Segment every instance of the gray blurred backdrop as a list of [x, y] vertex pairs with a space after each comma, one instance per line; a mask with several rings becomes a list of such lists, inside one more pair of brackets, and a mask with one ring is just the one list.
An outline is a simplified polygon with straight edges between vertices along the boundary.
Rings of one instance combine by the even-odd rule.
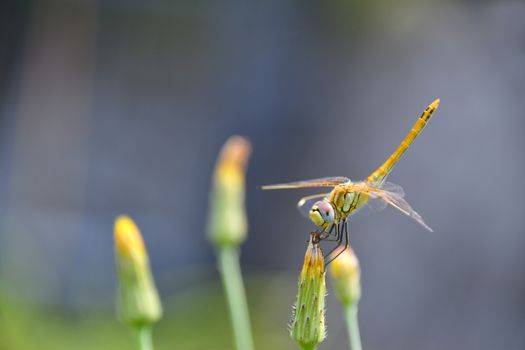
[[[362, 264], [363, 294], [360, 311], [363, 339], [366, 349], [525, 349], [525, 189], [523, 185], [525, 114], [525, 3], [521, 1], [364, 1], [352, 0], [328, 2], [273, 0], [264, 2], [222, 1], [52, 1], [4, 1], [0, 6], [0, 276], [3, 291], [26, 300], [75, 311], [93, 308], [111, 308], [114, 291], [112, 227], [116, 214], [131, 214], [143, 231], [161, 292], [165, 298], [211, 281], [218, 284], [213, 253], [204, 235], [210, 177], [219, 148], [230, 134], [243, 134], [253, 141], [253, 154], [247, 174], [247, 204], [250, 223], [249, 239], [243, 247], [242, 260], [245, 276], [266, 274], [261, 297], [251, 304], [275, 305], [274, 328], [286, 338], [286, 325], [295, 296], [296, 280], [312, 225], [295, 210], [296, 200], [312, 191], [263, 192], [256, 188], [261, 184], [338, 175], [358, 180], [367, 176], [395, 149], [424, 108], [437, 96], [443, 102], [431, 121], [388, 178], [404, 187], [409, 201], [435, 231], [431, 234], [393, 209], [355, 219], [350, 225], [352, 244]], [[343, 349], [346, 340], [341, 313], [332, 295], [328, 296], [328, 338], [322, 349]], [[278, 302], [264, 299], [278, 289]]]

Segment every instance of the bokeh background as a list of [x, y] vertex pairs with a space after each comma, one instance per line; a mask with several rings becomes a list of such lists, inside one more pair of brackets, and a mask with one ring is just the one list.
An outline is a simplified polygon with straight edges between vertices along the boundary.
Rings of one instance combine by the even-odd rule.
[[[436, 232], [431, 234], [393, 209], [355, 219], [351, 224], [351, 242], [361, 262], [363, 290], [360, 313], [363, 341], [366, 349], [525, 349], [525, 189], [523, 185], [525, 114], [525, 2], [516, 0], [491, 1], [343, 0], [326, 2], [279, 0], [261, 2], [188, 0], [124, 1], [1, 1], [0, 6], [0, 350], [63, 349], [131, 349], [130, 335], [113, 317], [115, 286], [112, 233], [113, 217], [124, 212], [134, 217], [143, 231], [167, 314], [154, 334], [158, 349], [232, 349], [232, 339], [213, 252], [204, 235], [210, 177], [220, 145], [233, 133], [250, 137], [254, 150], [247, 177], [247, 204], [250, 223], [249, 237], [241, 252], [257, 349], [295, 349], [286, 330], [296, 292], [297, 277], [312, 225], [296, 212], [295, 202], [310, 191], [262, 192], [257, 185], [340, 174], [357, 180], [366, 177], [392, 152], [428, 103], [438, 96], [443, 101], [435, 116], [388, 179], [403, 186], [410, 202]], [[341, 311], [332, 295], [327, 296], [328, 336], [322, 349], [343, 349], [347, 346]]]

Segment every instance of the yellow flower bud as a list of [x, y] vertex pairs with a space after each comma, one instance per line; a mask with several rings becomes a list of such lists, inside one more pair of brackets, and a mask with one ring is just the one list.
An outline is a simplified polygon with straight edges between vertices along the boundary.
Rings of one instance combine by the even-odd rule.
[[348, 306], [352, 305], [358, 302], [361, 296], [360, 275], [360, 271], [359, 262], [352, 249], [348, 248], [343, 252], [334, 260], [331, 263], [329, 268], [332, 282], [335, 290], [335, 295], [343, 305]]
[[247, 222], [244, 203], [245, 195], [245, 170], [248, 159], [251, 152], [251, 147], [248, 140], [239, 136], [232, 136], [227, 141], [223, 147], [219, 156], [216, 166], [213, 179], [213, 186], [210, 199], [210, 215], [208, 225], [208, 236], [215, 245], [220, 246], [229, 245], [237, 246], [245, 240], [247, 232]]
[[142, 237], [138, 228], [131, 218], [124, 216], [120, 216], [116, 219], [114, 228], [115, 250], [117, 272], [119, 284], [118, 312], [122, 321], [127, 324], [133, 326], [151, 325], [162, 317], [162, 309], [157, 291], [151, 274], [147, 252]]
[[313, 349], [324, 340], [326, 332], [325, 325], [325, 301], [326, 291], [324, 261], [323, 254], [319, 244], [319, 233], [312, 233], [308, 247], [305, 255], [303, 267], [299, 277], [297, 302], [294, 308], [291, 327], [291, 337], [304, 349]]

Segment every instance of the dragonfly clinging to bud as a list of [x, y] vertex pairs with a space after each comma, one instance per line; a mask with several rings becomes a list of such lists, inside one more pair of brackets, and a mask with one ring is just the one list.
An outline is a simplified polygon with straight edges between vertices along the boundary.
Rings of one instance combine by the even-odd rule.
[[286, 183], [262, 186], [266, 190], [306, 188], [332, 188], [330, 192], [308, 196], [301, 199], [298, 203], [299, 209], [308, 216], [323, 234], [322, 239], [334, 234], [338, 244], [333, 251], [342, 244], [343, 237], [345, 241], [345, 248], [348, 244], [348, 233], [347, 222], [349, 217], [366, 204], [371, 204], [380, 209], [390, 205], [413, 219], [428, 230], [433, 231], [422, 218], [408, 203], [404, 198], [404, 192], [401, 186], [384, 181], [394, 166], [426, 125], [439, 104], [440, 100], [436, 98], [424, 111], [415, 123], [408, 134], [391, 156], [364, 181], [354, 182], [345, 177], [331, 177]]

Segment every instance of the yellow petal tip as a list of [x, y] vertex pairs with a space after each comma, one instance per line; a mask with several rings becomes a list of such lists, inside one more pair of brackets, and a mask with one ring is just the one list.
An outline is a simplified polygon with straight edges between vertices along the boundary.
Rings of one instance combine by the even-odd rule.
[[115, 218], [114, 235], [116, 247], [119, 254], [130, 255], [136, 255], [141, 257], [145, 257], [146, 253], [143, 239], [137, 226], [133, 220], [128, 216], [122, 215]]

